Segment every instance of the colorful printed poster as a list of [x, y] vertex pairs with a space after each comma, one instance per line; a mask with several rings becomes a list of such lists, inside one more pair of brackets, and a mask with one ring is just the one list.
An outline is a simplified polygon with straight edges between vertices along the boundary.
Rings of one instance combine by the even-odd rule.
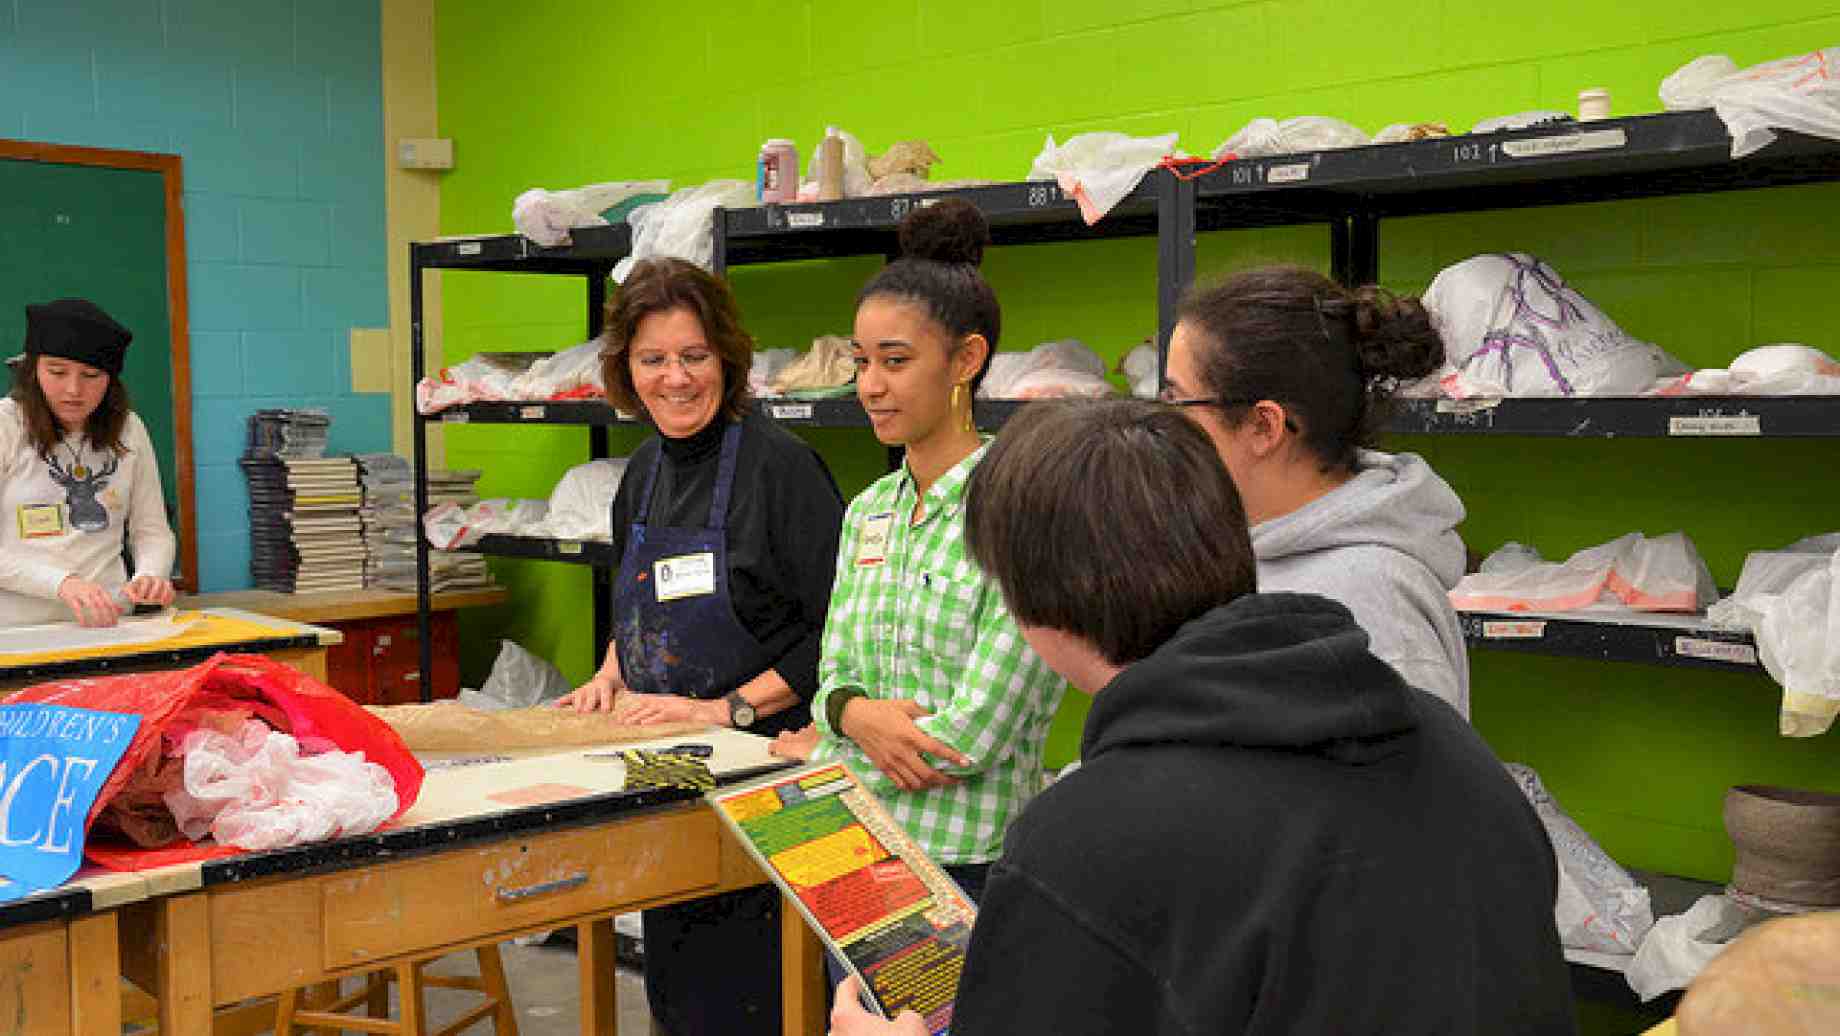
[[141, 719], [136, 715], [41, 704], [0, 705], [0, 875], [9, 880], [0, 886], [0, 901], [15, 899], [64, 883], [80, 866], [89, 811], [107, 778], [130, 744]]
[[957, 986], [975, 916], [974, 906], [947, 874], [921, 851], [850, 771], [839, 764], [819, 764], [707, 796], [717, 812], [797, 906], [828, 948], [858, 974], [885, 1018], [910, 1009], [926, 1019], [931, 1034], [949, 1033]]

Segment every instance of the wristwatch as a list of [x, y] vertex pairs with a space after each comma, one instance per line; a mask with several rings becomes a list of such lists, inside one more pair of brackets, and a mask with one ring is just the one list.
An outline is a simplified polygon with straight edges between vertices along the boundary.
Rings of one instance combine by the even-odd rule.
[[737, 729], [744, 729], [750, 727], [757, 719], [756, 708], [736, 691], [732, 691], [724, 697], [729, 706], [729, 715], [732, 726]]

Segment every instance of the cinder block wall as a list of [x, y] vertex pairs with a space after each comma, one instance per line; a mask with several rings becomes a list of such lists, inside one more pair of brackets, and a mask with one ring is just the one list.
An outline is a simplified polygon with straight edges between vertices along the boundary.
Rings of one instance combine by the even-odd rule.
[[363, 451], [390, 449], [388, 396], [351, 392], [349, 333], [352, 328], [387, 326], [384, 177], [378, 0], [19, 0], [0, 4], [0, 135], [63, 144], [176, 153], [184, 159], [200, 576], [205, 591], [250, 586], [247, 484], [234, 462], [244, 445], [244, 416], [262, 406], [322, 406], [333, 414], [333, 449]]

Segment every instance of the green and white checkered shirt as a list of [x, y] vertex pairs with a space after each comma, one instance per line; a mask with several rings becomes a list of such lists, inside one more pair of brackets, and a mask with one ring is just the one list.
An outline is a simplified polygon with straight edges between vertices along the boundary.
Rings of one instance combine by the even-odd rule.
[[[854, 499], [845, 514], [836, 577], [825, 627], [813, 717], [823, 736], [811, 759], [843, 762], [856, 771], [921, 847], [939, 863], [987, 863], [1000, 855], [1007, 827], [1042, 784], [1042, 754], [1050, 722], [1067, 685], [1026, 644], [998, 591], [966, 552], [962, 511], [966, 481], [988, 448], [988, 443], [937, 479], [925, 496], [923, 520], [912, 525], [916, 486], [906, 468], [883, 477]], [[840, 687], [858, 687], [871, 698], [915, 700], [933, 713], [916, 721], [919, 728], [972, 760], [963, 769], [929, 758], [935, 767], [963, 778], [959, 784], [913, 793], [900, 791], [851, 740], [829, 726], [828, 697]], [[864, 529], [886, 530], [885, 548], [864, 547]]]

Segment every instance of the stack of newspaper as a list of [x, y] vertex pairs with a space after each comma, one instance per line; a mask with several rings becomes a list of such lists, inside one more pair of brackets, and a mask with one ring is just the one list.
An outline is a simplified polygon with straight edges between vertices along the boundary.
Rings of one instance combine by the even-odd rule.
[[239, 463], [249, 481], [252, 577], [259, 588], [283, 592], [314, 592], [362, 588], [365, 555], [358, 512], [361, 500], [356, 468], [350, 457], [323, 457], [331, 419], [321, 410], [261, 410], [250, 416], [247, 448]]

